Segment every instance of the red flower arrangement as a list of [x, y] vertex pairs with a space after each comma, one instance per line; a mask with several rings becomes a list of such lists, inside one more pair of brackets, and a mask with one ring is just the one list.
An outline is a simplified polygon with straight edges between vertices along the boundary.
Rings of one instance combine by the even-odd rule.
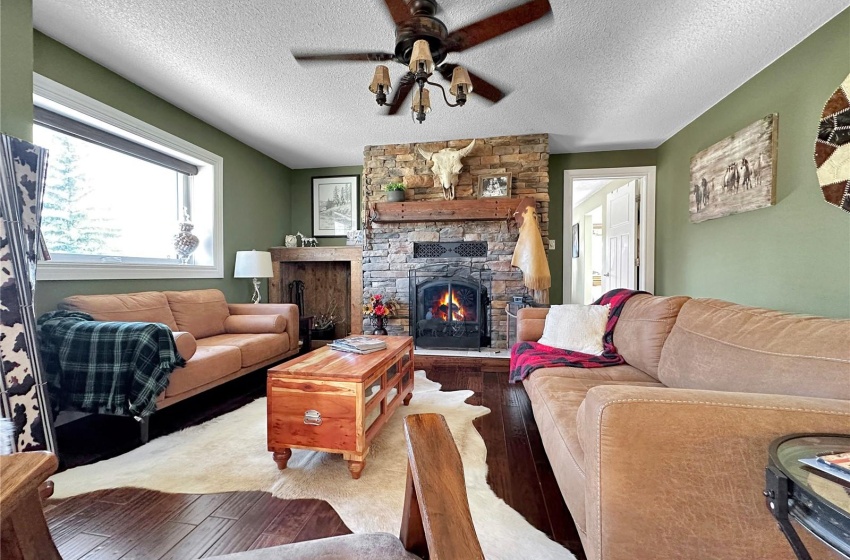
[[391, 298], [384, 298], [384, 296], [380, 294], [375, 294], [369, 298], [368, 302], [363, 307], [364, 315], [372, 317], [385, 317], [393, 315], [396, 313], [398, 306], [397, 302]]

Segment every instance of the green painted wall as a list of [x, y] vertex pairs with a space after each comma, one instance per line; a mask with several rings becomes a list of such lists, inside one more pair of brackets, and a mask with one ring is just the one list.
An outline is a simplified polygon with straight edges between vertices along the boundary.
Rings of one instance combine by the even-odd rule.
[[38, 281], [36, 297], [37, 313], [52, 309], [61, 298], [74, 294], [116, 293], [150, 290], [175, 290], [205, 288], [219, 288], [231, 302], [249, 302], [252, 291], [250, 280], [232, 278], [236, 250], [261, 249], [282, 244], [284, 234], [290, 230], [289, 193], [290, 169], [187, 113], [48, 37], [36, 31], [34, 35], [34, 68], [36, 72], [219, 155], [224, 158], [224, 279], [61, 281]]
[[563, 303], [563, 262], [565, 248], [563, 238], [564, 170], [628, 167], [651, 166], [656, 164], [656, 150], [625, 150], [623, 151], [593, 152], [568, 154], [551, 154], [549, 160], [549, 189], [550, 199], [549, 232], [550, 238], [556, 240], [556, 250], [548, 252], [552, 281], [550, 300], [553, 304]]
[[[850, 215], [823, 202], [815, 172], [812, 149], [823, 104], [850, 72], [850, 9], [845, 11], [727, 97], [658, 148], [656, 287], [658, 293], [720, 298], [740, 303], [796, 312], [839, 317], [850, 317]], [[777, 206], [691, 225], [688, 210], [689, 160], [694, 154], [770, 113], [779, 113]]]
[[[291, 171], [290, 185], [291, 201], [290, 228], [286, 233], [294, 234], [298, 231], [308, 237], [312, 235], [312, 178], [324, 176], [351, 175], [361, 176], [361, 193], [358, 193], [358, 200], [362, 200], [362, 166], [339, 167], [296, 169]], [[318, 238], [320, 246], [340, 246], [346, 244], [346, 237], [339, 238]], [[364, 226], [360, 224], [360, 229]]]
[[32, 85], [33, 55], [32, 0], [0, 0], [0, 132], [29, 141], [32, 141]]

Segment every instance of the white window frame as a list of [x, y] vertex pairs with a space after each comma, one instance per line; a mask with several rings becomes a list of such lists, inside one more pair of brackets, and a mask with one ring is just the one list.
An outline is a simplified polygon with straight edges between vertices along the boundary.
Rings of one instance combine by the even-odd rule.
[[224, 278], [223, 217], [223, 158], [211, 152], [34, 72], [33, 79], [34, 104], [106, 130], [111, 133], [159, 150], [198, 166], [200, 171], [194, 178], [196, 190], [202, 183], [212, 184], [214, 201], [212, 265], [152, 264], [130, 263], [85, 263], [38, 261], [38, 280], [148, 279], [179, 278]]

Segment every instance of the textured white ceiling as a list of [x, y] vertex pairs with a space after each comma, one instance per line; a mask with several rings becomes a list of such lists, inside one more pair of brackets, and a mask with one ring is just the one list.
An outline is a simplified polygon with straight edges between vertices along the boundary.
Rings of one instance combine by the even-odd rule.
[[[363, 145], [549, 132], [551, 153], [656, 147], [845, 8], [849, 0], [552, 0], [553, 16], [461, 53], [450, 55], [448, 62], [459, 62], [511, 93], [495, 106], [473, 95], [465, 107], [451, 109], [435, 98], [432, 112], [422, 126], [412, 122], [407, 111], [387, 118], [367, 89], [375, 64], [366, 62], [298, 65], [289, 50], [393, 51], [395, 29], [381, 0], [202, 0], [34, 0], [34, 27], [181, 108], [293, 168], [362, 164]], [[518, 4], [523, 0], [441, 0], [439, 16], [451, 30]], [[404, 67], [389, 62], [394, 82]]]

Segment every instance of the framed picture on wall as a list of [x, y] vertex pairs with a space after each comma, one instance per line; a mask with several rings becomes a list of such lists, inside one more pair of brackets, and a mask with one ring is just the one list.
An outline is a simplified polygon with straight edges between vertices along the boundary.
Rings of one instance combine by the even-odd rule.
[[572, 258], [579, 258], [579, 247], [580, 243], [579, 224], [577, 223], [572, 226]]
[[479, 176], [478, 193], [478, 198], [503, 198], [510, 197], [511, 193], [512, 173], [507, 172], [496, 174]]
[[349, 231], [360, 229], [359, 222], [359, 175], [352, 176], [312, 177], [312, 237], [345, 237]]

